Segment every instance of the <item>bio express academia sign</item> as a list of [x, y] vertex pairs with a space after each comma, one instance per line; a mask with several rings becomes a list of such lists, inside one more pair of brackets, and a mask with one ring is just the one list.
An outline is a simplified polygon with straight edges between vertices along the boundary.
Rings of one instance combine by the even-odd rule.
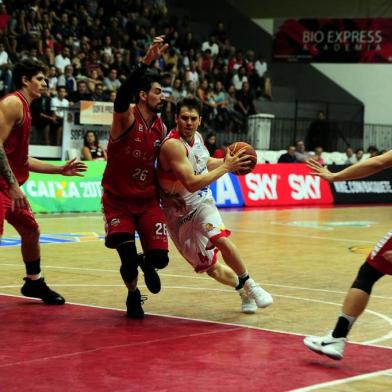
[[[329, 184], [309, 174], [309, 169], [304, 164], [279, 164], [275, 165], [259, 164], [252, 173], [239, 177], [232, 174], [227, 174], [211, 185], [211, 189], [218, 207], [264, 206], [291, 205], [327, 204], [333, 201]], [[31, 173], [29, 180], [22, 187], [28, 198], [33, 211], [38, 213], [43, 212], [49, 213], [58, 212], [97, 212], [101, 210], [101, 205], [100, 201], [102, 192], [101, 185], [102, 176], [105, 166], [105, 161], [87, 162], [88, 169], [84, 177], [69, 177]]]

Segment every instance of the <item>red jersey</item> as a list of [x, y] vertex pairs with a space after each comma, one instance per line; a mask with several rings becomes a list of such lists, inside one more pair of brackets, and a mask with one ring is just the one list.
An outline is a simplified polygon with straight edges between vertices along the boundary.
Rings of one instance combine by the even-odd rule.
[[142, 199], [154, 197], [157, 193], [155, 164], [159, 148], [162, 141], [166, 134], [166, 127], [157, 115], [153, 120], [152, 126], [148, 127], [141, 114], [136, 104], [132, 109], [134, 114], [135, 120], [131, 127], [119, 138], [114, 140], [109, 138], [107, 153], [107, 163], [102, 182], [104, 190], [116, 196], [127, 198]]
[[[4, 144], [4, 147], [7, 158], [11, 168], [19, 184], [22, 185], [27, 179], [29, 175], [28, 160], [28, 150], [32, 119], [29, 105], [26, 99], [20, 92], [17, 91], [6, 96], [7, 97], [12, 95], [18, 97], [21, 101], [23, 105], [23, 118], [21, 122], [13, 127], [7, 139]], [[8, 189], [8, 183], [2, 178], [0, 178], [0, 189]]]

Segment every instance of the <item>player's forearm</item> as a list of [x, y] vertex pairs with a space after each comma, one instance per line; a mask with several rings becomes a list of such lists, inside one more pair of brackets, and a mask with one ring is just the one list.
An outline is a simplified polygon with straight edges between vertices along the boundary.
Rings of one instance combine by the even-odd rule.
[[208, 161], [207, 166], [208, 170], [211, 171], [215, 169], [223, 164], [224, 160], [223, 158], [216, 158], [210, 157]]
[[62, 174], [62, 166], [55, 165], [50, 163], [39, 160], [35, 158], [29, 157], [28, 160], [29, 170], [33, 172], [48, 174]]
[[189, 192], [195, 192], [209, 185], [221, 177], [225, 174], [229, 172], [227, 168], [223, 165], [220, 166], [209, 172], [205, 174], [199, 175], [193, 175], [191, 179], [185, 184], [185, 186]]
[[382, 155], [374, 157], [362, 162], [352, 165], [341, 171], [333, 174], [333, 182], [361, 178], [366, 177], [381, 171], [390, 167], [392, 167], [392, 150]]
[[0, 177], [1, 177], [10, 185], [17, 184], [17, 180], [9, 164], [7, 156], [4, 149], [4, 147], [1, 143], [0, 148]]

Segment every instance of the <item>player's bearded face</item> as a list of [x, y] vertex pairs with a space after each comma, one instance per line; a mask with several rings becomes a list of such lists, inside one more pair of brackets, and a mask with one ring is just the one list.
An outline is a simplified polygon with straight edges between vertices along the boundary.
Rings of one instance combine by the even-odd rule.
[[155, 113], [160, 113], [162, 110], [165, 100], [164, 102], [164, 97], [161, 86], [157, 83], [154, 83], [152, 87], [147, 96], [146, 104], [151, 111]]

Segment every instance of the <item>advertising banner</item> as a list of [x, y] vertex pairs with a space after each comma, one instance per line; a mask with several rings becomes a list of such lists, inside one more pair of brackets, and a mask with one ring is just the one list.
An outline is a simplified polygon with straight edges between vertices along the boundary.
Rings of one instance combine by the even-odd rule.
[[93, 124], [104, 125], [112, 125], [113, 106], [112, 102], [87, 101], [80, 101], [80, 124], [88, 124], [95, 125]]
[[313, 62], [336, 63], [392, 63], [392, 18], [364, 18], [362, 19], [303, 19], [275, 20], [273, 44], [273, 60], [283, 62]]
[[252, 173], [239, 177], [241, 187], [245, 206], [266, 206], [289, 205], [308, 205], [333, 204], [332, 193], [329, 184], [318, 177], [310, 175], [310, 171], [305, 164], [258, 164]]
[[[392, 169], [388, 169], [386, 170], [366, 178], [332, 183], [331, 186], [335, 203], [344, 203], [348, 204], [357, 203], [392, 203]], [[347, 166], [335, 165], [329, 165], [328, 168], [333, 172], [340, 171]]]
[[[88, 170], [84, 177], [75, 177], [56, 175], [52, 175], [37, 173], [30, 173], [29, 179], [22, 187], [29, 201], [33, 211], [37, 213], [78, 212], [93, 212], [100, 211], [101, 185], [102, 176], [105, 166], [105, 162], [100, 161], [96, 162], [87, 162], [88, 166]], [[62, 164], [60, 161], [54, 164]]]
[[66, 113], [64, 117], [63, 128], [62, 155], [62, 160], [66, 160], [72, 157], [80, 157], [82, 146], [83, 148], [84, 136], [87, 131], [92, 130], [96, 133], [101, 147], [105, 147], [108, 141], [110, 128], [109, 125], [84, 125], [79, 123], [79, 111], [70, 109]]

